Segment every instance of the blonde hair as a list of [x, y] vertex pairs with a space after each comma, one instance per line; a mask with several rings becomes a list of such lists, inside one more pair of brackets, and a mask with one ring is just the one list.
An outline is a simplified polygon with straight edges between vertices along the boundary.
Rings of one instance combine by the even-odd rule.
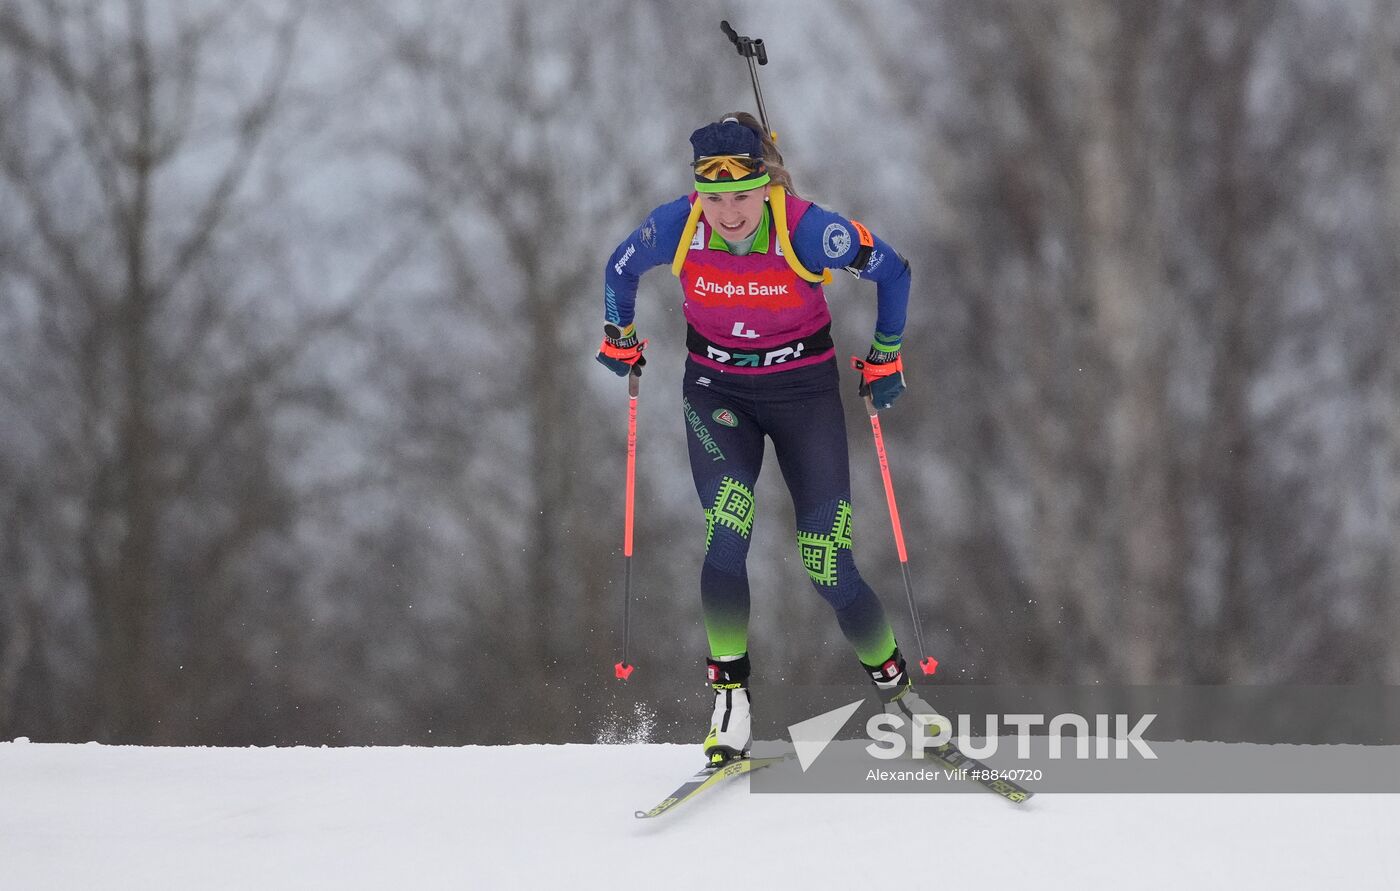
[[795, 194], [791, 174], [783, 165], [783, 157], [769, 133], [765, 131], [761, 123], [755, 116], [748, 112], [739, 111], [726, 114], [721, 117], [721, 121], [731, 118], [758, 134], [761, 142], [763, 159], [772, 183], [783, 186], [789, 194]]

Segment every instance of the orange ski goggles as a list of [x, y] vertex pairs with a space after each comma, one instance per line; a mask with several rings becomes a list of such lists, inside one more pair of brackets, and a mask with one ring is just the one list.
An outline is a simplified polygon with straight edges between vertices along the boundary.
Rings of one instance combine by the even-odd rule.
[[705, 192], [740, 191], [759, 187], [770, 182], [763, 160], [744, 155], [716, 155], [697, 159], [693, 164], [696, 175], [696, 187], [698, 191]]

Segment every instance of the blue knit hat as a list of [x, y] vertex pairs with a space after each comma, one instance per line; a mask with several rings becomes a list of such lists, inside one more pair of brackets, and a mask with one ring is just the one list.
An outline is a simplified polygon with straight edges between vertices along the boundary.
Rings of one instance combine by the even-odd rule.
[[707, 125], [693, 132], [690, 139], [695, 155], [695, 188], [701, 192], [718, 192], [741, 191], [760, 187], [768, 183], [770, 178], [763, 160], [761, 139], [758, 133], [733, 118], [728, 118], [721, 122]]

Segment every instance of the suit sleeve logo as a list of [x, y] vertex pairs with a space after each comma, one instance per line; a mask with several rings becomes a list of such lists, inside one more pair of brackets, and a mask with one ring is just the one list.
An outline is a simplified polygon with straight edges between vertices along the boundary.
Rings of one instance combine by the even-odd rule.
[[629, 243], [625, 251], [620, 258], [614, 265], [614, 270], [616, 274], [621, 275], [628, 262], [637, 250], [634, 244]]
[[849, 230], [840, 223], [831, 223], [826, 228], [823, 235], [823, 246], [825, 254], [830, 258], [835, 259], [842, 257], [849, 251], [852, 241]]

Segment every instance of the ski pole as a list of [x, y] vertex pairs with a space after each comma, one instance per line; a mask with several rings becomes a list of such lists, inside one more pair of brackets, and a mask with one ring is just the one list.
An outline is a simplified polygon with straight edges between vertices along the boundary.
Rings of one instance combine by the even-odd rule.
[[759, 81], [757, 66], [767, 64], [766, 49], [762, 38], [752, 38], [738, 34], [725, 19], [721, 21], [721, 29], [735, 46], [739, 54], [747, 59], [761, 124], [770, 137], [776, 141], [776, 136], [769, 124]]
[[[922, 634], [920, 621], [914, 599], [906, 549], [879, 418], [871, 395], [866, 393], [864, 400], [872, 427], [879, 465], [881, 471], [909, 609], [920, 656], [919, 664], [925, 675], [933, 675], [938, 665], [937, 660], [927, 654]], [[859, 370], [864, 363], [853, 357], [853, 366]]]
[[622, 660], [614, 665], [616, 678], [624, 680], [628, 679], [636, 667], [628, 661], [630, 637], [630, 609], [633, 541], [637, 423], [637, 408], [640, 373], [635, 367], [629, 377], [628, 390], [629, 398], [625, 499], [624, 548], [623, 643]]

